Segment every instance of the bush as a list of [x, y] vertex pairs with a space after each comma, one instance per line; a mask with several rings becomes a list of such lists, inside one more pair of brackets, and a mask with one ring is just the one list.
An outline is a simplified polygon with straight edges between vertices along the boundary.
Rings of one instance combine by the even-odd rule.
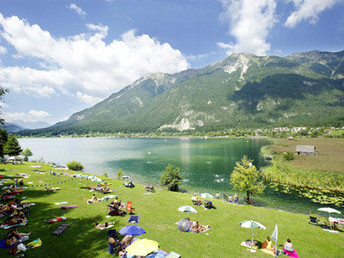
[[174, 168], [174, 166], [170, 164], [165, 168], [165, 170], [161, 175], [160, 182], [162, 186], [167, 186], [169, 191], [178, 191], [179, 189], [179, 185], [181, 184], [182, 180], [182, 178], [180, 174], [179, 173], [180, 169], [178, 168]]
[[288, 161], [296, 159], [295, 158], [295, 157], [294, 153], [290, 152], [285, 152], [283, 156], [284, 160]]
[[71, 170], [78, 171], [82, 171], [84, 169], [83, 165], [79, 162], [75, 161], [71, 161], [67, 163], [67, 167]]
[[123, 175], [123, 172], [121, 168], [117, 173], [117, 180], [121, 180]]

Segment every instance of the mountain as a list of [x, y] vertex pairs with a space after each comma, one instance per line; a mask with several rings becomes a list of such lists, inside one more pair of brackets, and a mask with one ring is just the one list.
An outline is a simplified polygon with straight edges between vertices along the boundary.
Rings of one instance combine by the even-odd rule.
[[14, 120], [10, 123], [16, 125], [20, 127], [30, 129], [34, 129], [45, 128], [51, 126], [51, 125], [45, 122], [25, 122], [21, 120]]
[[31, 132], [35, 134], [46, 132], [53, 134], [78, 132], [83, 133], [94, 131], [109, 132], [140, 132], [160, 130], [220, 130], [228, 128], [265, 128], [275, 126], [295, 126], [300, 125], [315, 126], [331, 124], [344, 124], [344, 51], [333, 53], [329, 52], [311, 51], [313, 52], [297, 53], [286, 57], [270, 56], [258, 56], [250, 54], [234, 54], [219, 62], [196, 70], [192, 69], [173, 74], [167, 74], [159, 73], [146, 75], [125, 88], [92, 107], [76, 113], [66, 120], [46, 129]]
[[8, 131], [6, 132], [12, 133], [16, 133], [23, 130], [27, 130], [28, 128], [21, 127], [17, 125], [10, 123], [4, 122], [4, 124], [0, 124], [0, 128], [2, 129], [4, 128]]

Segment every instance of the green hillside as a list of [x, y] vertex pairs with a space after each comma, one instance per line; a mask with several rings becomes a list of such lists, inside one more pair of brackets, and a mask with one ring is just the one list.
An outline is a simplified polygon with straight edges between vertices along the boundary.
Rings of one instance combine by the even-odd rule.
[[69, 119], [46, 129], [26, 132], [24, 134], [35, 134], [46, 133], [57, 134], [61, 133], [114, 132], [148, 132], [160, 129], [169, 130], [215, 130], [230, 128], [251, 128], [281, 126], [318, 126], [344, 123], [344, 51], [334, 53], [313, 51], [305, 53], [298, 53], [284, 58], [275, 56], [262, 57], [249, 54], [233, 54], [224, 60], [201, 69], [197, 70], [190, 69], [176, 74], [148, 74], [125, 88], [92, 107], [74, 114]]

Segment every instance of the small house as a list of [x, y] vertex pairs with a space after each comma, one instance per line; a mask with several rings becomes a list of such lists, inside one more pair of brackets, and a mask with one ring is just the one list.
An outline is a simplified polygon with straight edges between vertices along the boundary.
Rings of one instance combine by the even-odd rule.
[[317, 155], [316, 150], [316, 146], [312, 145], [297, 145], [296, 148], [296, 153], [294, 154], [299, 155]]

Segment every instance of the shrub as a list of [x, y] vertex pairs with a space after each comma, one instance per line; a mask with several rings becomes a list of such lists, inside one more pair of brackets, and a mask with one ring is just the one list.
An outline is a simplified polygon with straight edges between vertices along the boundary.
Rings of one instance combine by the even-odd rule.
[[283, 156], [284, 160], [288, 161], [296, 159], [295, 158], [295, 157], [294, 153], [290, 152], [285, 152]]
[[84, 169], [83, 165], [79, 162], [75, 161], [71, 161], [67, 163], [67, 167], [71, 170], [78, 171], [82, 171]]
[[123, 172], [121, 168], [119, 171], [118, 169], [117, 176], [117, 180], [121, 180], [123, 175]]

